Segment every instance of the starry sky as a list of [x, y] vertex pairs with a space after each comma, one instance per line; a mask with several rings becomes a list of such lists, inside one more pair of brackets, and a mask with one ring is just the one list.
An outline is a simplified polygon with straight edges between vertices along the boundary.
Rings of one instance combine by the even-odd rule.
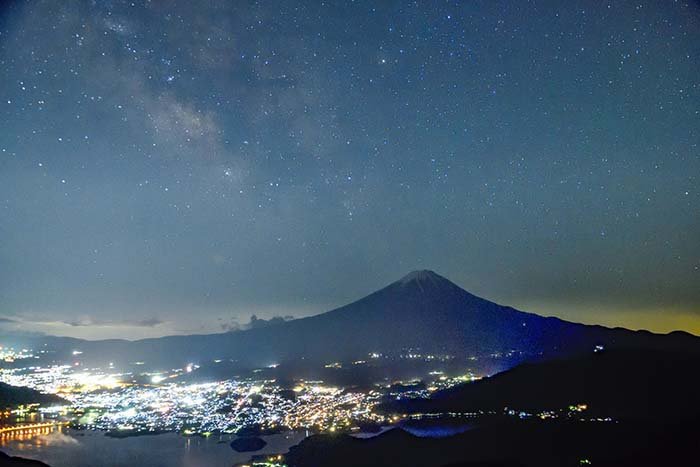
[[316, 2], [68, 1], [4, 1], [0, 7], [0, 330], [104, 338], [224, 331], [271, 318], [315, 314], [356, 299], [416, 269], [432, 269], [474, 293], [517, 308], [578, 321], [665, 331], [679, 328], [700, 334], [700, 4], [688, 1], [375, 1]]

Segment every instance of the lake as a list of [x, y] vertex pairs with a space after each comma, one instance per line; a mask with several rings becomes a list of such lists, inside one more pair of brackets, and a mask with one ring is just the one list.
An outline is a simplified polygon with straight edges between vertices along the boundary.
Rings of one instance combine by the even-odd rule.
[[80, 431], [65, 429], [27, 438], [0, 439], [0, 449], [8, 454], [42, 461], [53, 467], [117, 467], [146, 465], [156, 467], [208, 467], [227, 466], [248, 461], [252, 455], [263, 454], [285, 453], [292, 446], [302, 441], [305, 436], [305, 432], [290, 432], [262, 437], [268, 444], [261, 450], [254, 453], [238, 453], [229, 446], [234, 435], [213, 435], [207, 438], [199, 437], [185, 437], [175, 433], [129, 437], [120, 439], [108, 437], [99, 431]]

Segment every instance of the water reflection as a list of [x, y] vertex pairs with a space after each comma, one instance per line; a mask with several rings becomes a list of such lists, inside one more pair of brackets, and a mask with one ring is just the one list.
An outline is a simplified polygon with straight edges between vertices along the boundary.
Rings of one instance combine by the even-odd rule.
[[[234, 436], [228, 435], [217, 435], [206, 438], [200, 437], [186, 437], [173, 433], [142, 436], [119, 439], [104, 436], [103, 432], [87, 431], [79, 431], [60, 427], [49, 432], [35, 434], [31, 436], [19, 434], [15, 437], [0, 437], [0, 449], [9, 454], [40, 460], [54, 467], [85, 467], [99, 465], [103, 467], [113, 467], [131, 465], [198, 467], [211, 466], [229, 466], [235, 463], [243, 463], [250, 459], [252, 453], [238, 453], [229, 446]], [[292, 432], [263, 437], [268, 443], [265, 448], [253, 454], [271, 454], [287, 452], [290, 447], [300, 442], [304, 437], [304, 432]]]
[[66, 423], [48, 422], [41, 422], [32, 423], [16, 423], [0, 427], [0, 446], [15, 440], [20, 443], [38, 437], [40, 443], [44, 436], [56, 432], [60, 432], [65, 428]]

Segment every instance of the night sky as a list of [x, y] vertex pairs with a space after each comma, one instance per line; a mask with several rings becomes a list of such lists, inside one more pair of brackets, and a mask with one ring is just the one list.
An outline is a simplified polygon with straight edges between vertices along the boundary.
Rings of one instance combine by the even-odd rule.
[[253, 313], [262, 318], [311, 315], [357, 299], [416, 269], [433, 269], [475, 294], [529, 311], [586, 322], [665, 331], [679, 329], [700, 332], [700, 5], [684, 1], [342, 2], [46, 1], [4, 2], [0, 8], [0, 329], [88, 337], [143, 337], [177, 333], [214, 332], [245, 326]]

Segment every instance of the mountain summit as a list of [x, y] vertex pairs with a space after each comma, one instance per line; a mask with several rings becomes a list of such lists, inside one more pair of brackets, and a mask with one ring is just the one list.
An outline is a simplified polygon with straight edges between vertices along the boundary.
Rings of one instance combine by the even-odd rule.
[[429, 270], [415, 270], [402, 277], [398, 282], [405, 284], [412, 282], [423, 283], [436, 283], [441, 281], [445, 281], [449, 282], [448, 280], [433, 271]]
[[417, 287], [423, 292], [431, 290], [445, 290], [457, 287], [458, 289], [458, 286], [446, 278], [438, 274], [431, 270], [417, 270], [409, 273], [394, 283], [403, 287]]

